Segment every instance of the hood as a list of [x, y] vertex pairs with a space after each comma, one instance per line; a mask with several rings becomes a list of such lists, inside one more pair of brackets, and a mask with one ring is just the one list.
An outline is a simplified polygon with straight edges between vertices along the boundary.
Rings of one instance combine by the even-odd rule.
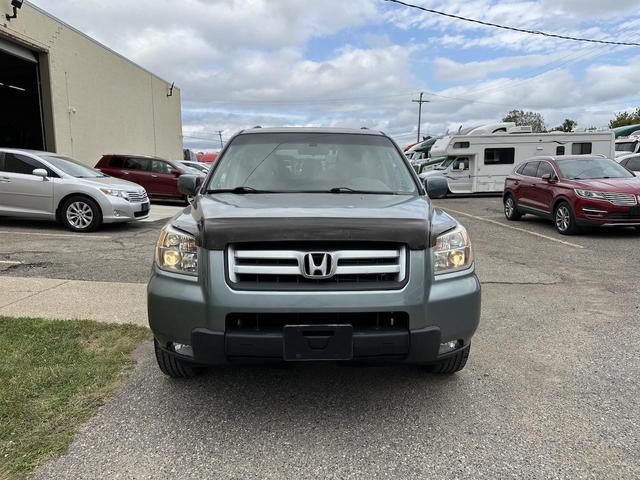
[[210, 249], [223, 249], [228, 243], [266, 241], [373, 241], [407, 243], [412, 249], [424, 249], [430, 245], [429, 235], [431, 210], [428, 198], [424, 196], [410, 195], [313, 194], [234, 194], [227, 193], [200, 197], [192, 215], [199, 219], [199, 244]]
[[640, 195], [640, 177], [634, 177], [632, 178], [608, 179], [578, 180], [573, 180], [572, 182], [576, 188], [588, 190], [622, 193], [628, 193]]
[[98, 187], [108, 187], [116, 189], [120, 189], [130, 191], [141, 191], [145, 189], [138, 184], [125, 180], [113, 177], [107, 176], [108, 177], [84, 178], [75, 178], [87, 183], [92, 184]]

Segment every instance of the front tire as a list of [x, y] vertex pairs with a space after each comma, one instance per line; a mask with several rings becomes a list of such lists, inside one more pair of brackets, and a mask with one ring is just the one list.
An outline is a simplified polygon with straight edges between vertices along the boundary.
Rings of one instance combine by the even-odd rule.
[[427, 370], [431, 373], [442, 375], [450, 375], [463, 369], [467, 362], [470, 352], [470, 345], [455, 354], [427, 367]]
[[174, 378], [193, 378], [197, 373], [192, 365], [170, 354], [161, 348], [156, 340], [154, 338], [154, 346], [155, 354], [158, 366], [163, 373], [168, 376]]
[[569, 203], [565, 201], [563, 201], [558, 204], [554, 210], [554, 223], [558, 232], [564, 235], [572, 235], [578, 232], [578, 226], [577, 226], [574, 213]]
[[74, 196], [65, 200], [60, 210], [60, 218], [64, 226], [68, 229], [75, 232], [91, 232], [96, 230], [102, 223], [102, 213], [100, 208], [96, 202], [89, 198], [84, 196]]
[[522, 213], [518, 210], [514, 196], [508, 193], [504, 198], [503, 202], [504, 206], [504, 213], [507, 220], [514, 221], [520, 220], [522, 217]]

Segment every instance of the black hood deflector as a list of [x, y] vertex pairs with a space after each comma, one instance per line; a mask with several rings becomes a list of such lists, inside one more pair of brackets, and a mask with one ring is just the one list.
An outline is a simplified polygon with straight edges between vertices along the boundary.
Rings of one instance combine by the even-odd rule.
[[201, 247], [211, 250], [223, 250], [228, 244], [237, 243], [264, 242], [359, 241], [405, 243], [410, 249], [419, 250], [429, 248], [431, 240], [428, 219], [360, 218], [295, 217], [275, 218], [262, 217], [260, 218], [222, 218], [206, 219], [201, 226], [198, 242]]

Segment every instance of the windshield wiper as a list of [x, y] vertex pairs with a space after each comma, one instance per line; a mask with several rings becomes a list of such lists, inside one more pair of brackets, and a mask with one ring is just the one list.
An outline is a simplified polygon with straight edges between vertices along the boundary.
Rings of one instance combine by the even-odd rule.
[[248, 194], [255, 193], [273, 193], [273, 191], [265, 190], [258, 190], [252, 187], [246, 186], [237, 186], [237, 187], [225, 189], [211, 189], [206, 191], [205, 194], [222, 193]]
[[365, 194], [377, 194], [392, 195], [396, 195], [396, 193], [391, 191], [379, 191], [363, 190], [355, 189], [348, 187], [334, 187], [328, 190], [331, 193], [342, 193]]

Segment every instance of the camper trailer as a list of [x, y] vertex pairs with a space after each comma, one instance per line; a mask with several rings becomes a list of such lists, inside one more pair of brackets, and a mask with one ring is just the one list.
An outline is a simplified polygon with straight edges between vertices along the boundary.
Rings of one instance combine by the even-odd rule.
[[501, 192], [507, 175], [511, 173], [516, 166], [528, 158], [541, 155], [574, 155], [579, 154], [602, 155], [609, 158], [615, 158], [614, 143], [614, 136], [612, 132], [569, 133], [558, 132], [546, 133], [532, 133], [530, 127], [522, 127], [511, 124], [501, 131], [487, 133], [485, 129], [476, 128], [468, 133], [460, 135], [450, 135], [437, 140], [430, 152], [431, 156], [446, 156], [447, 160], [420, 177], [436, 175], [447, 177], [450, 193], [478, 193]]

